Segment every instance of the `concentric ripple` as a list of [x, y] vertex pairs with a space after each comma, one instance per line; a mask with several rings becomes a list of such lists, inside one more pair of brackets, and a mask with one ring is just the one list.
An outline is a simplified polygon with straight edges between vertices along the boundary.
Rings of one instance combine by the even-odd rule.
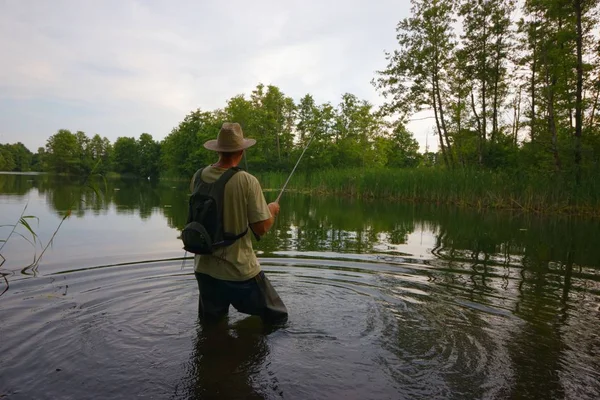
[[[459, 266], [394, 257], [383, 258], [346, 255], [341, 259], [321, 254], [316, 258], [282, 256], [260, 259], [265, 271], [291, 312], [287, 326], [267, 332], [257, 318], [248, 318], [232, 310], [224, 325], [203, 329], [197, 322], [198, 291], [189, 261], [183, 269], [181, 260], [165, 260], [80, 270], [15, 281], [2, 299], [0, 396], [17, 399], [44, 398], [229, 398], [356, 399], [507, 398], [521, 385], [520, 393], [540, 393], [523, 381], [522, 373], [534, 372], [540, 348], [547, 348], [540, 362], [554, 363], [559, 375], [547, 378], [548, 393], [552, 394], [554, 379], [573, 391], [565, 394], [589, 398], [600, 392], [595, 361], [564, 349], [554, 348], [553, 335], [545, 335], [534, 352], [526, 353], [536, 329], [553, 329], [551, 321], [545, 321], [543, 312], [531, 322], [521, 308], [535, 307], [514, 288], [517, 280], [501, 266], [491, 266], [480, 285], [464, 285], [465, 280], [482, 280], [482, 274], [471, 275]], [[569, 346], [576, 345], [577, 338], [567, 331], [555, 333], [569, 340]], [[580, 312], [567, 303], [566, 315]], [[598, 343], [593, 337], [587, 342]]]

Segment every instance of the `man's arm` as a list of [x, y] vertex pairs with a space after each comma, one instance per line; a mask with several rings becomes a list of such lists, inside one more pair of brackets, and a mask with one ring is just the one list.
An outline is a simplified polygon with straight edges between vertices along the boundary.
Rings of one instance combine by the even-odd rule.
[[280, 208], [279, 203], [274, 202], [267, 205], [272, 216], [268, 219], [250, 224], [250, 227], [255, 234], [259, 236], [265, 235], [270, 229], [274, 225], [275, 217], [279, 214]]

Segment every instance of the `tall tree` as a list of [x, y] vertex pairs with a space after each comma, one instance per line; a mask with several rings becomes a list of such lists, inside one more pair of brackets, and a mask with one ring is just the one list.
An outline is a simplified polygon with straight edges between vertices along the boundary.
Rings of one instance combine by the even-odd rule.
[[90, 150], [90, 139], [85, 133], [81, 131], [76, 131], [75, 135], [77, 143], [77, 154], [79, 165], [80, 173], [87, 174], [91, 171], [94, 166], [93, 161]]
[[508, 86], [506, 80], [511, 34], [510, 28], [511, 24], [510, 14], [514, 4], [512, 0], [482, 0], [472, 1], [464, 0], [460, 6], [459, 14], [463, 19], [463, 33], [461, 37], [462, 48], [459, 59], [464, 62], [457, 63], [457, 67], [465, 69], [465, 75], [470, 77], [470, 90], [471, 108], [475, 122], [475, 128], [478, 132], [479, 137], [478, 146], [478, 156], [480, 165], [484, 162], [484, 152], [487, 141], [495, 142], [500, 132], [500, 117]]
[[452, 25], [455, 21], [452, 2], [448, 0], [411, 0], [412, 8], [412, 16], [401, 21], [397, 27], [397, 37], [400, 49], [386, 56], [388, 63], [387, 69], [378, 72], [378, 78], [373, 82], [387, 99], [384, 109], [387, 114], [400, 113], [403, 119], [409, 114], [426, 109], [433, 110], [440, 147], [446, 167], [453, 164], [451, 137], [447, 121], [447, 108], [445, 92], [448, 84], [448, 73], [452, 68], [455, 46], [454, 33]]
[[[593, 80], [589, 73], [585, 72], [594, 71], [594, 67], [584, 63], [584, 53], [592, 54], [596, 51], [595, 57], [596, 61], [600, 61], [600, 39], [598, 36], [598, 14], [600, 11], [600, 6], [597, 0], [573, 0], [574, 4], [575, 19], [576, 57], [576, 90], [575, 113], [575, 153], [574, 157], [576, 168], [576, 183], [580, 184], [581, 174], [582, 148], [582, 136], [584, 124], [584, 115], [585, 107], [583, 95], [585, 80]], [[590, 122], [590, 126], [593, 122], [593, 116], [598, 103], [598, 92], [600, 92], [600, 66], [596, 64], [595, 71], [597, 73], [596, 82], [596, 93], [595, 100], [591, 102], [592, 106]]]
[[92, 161], [92, 165], [96, 168], [95, 171], [102, 174], [107, 172], [110, 168], [110, 155], [111, 145], [110, 141], [106, 138], [102, 138], [99, 134], [95, 134], [90, 141], [88, 145], [88, 155]]
[[159, 172], [160, 156], [160, 144], [156, 141], [154, 141], [151, 135], [147, 133], [142, 133], [137, 143], [140, 162], [139, 172], [142, 177], [153, 177], [157, 176]]
[[113, 159], [112, 163], [114, 171], [123, 174], [128, 174], [139, 175], [140, 171], [140, 161], [138, 145], [134, 137], [120, 137], [115, 141], [112, 155]]
[[68, 130], [61, 129], [47, 140], [46, 147], [46, 160], [50, 171], [60, 173], [78, 174], [80, 171], [79, 152], [79, 148], [76, 136]]

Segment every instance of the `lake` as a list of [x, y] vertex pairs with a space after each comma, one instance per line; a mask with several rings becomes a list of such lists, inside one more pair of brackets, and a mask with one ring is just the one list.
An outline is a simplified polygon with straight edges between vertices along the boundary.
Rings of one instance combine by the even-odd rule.
[[[191, 261], [177, 237], [186, 220], [188, 182], [116, 179], [94, 181], [93, 190], [74, 178], [39, 175], [0, 174], [0, 225], [15, 224], [24, 209], [36, 239], [21, 225], [0, 252], [5, 259], [0, 272], [0, 398], [19, 399], [243, 398], [292, 399], [499, 399], [600, 398], [600, 221], [488, 212], [421, 205], [285, 194], [275, 227], [255, 247], [264, 270], [290, 311], [289, 323], [280, 329], [267, 331], [256, 317], [247, 317], [231, 310], [228, 321], [204, 330], [197, 319], [198, 292]], [[0, 227], [0, 239], [6, 239], [12, 227]], [[39, 264], [33, 263], [56, 232]], [[267, 201], [272, 201], [278, 192], [266, 189]], [[57, 230], [65, 213], [71, 213]]]

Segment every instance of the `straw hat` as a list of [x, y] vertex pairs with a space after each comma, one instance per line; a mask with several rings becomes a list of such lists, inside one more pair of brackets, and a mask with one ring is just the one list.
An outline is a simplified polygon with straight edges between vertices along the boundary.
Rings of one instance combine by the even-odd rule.
[[256, 143], [256, 139], [246, 139], [244, 138], [242, 129], [239, 123], [224, 123], [219, 132], [216, 140], [210, 140], [203, 144], [206, 149], [218, 152], [236, 152], [251, 147]]

